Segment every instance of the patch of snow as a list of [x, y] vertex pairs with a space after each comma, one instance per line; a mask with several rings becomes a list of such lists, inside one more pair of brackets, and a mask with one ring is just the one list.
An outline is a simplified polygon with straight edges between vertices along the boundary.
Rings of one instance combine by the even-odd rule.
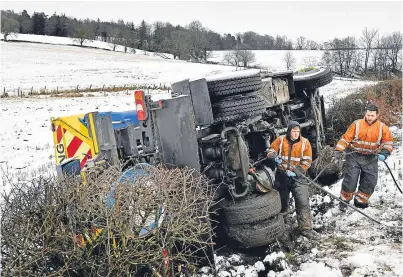
[[281, 252], [274, 252], [268, 255], [264, 258], [263, 262], [267, 262], [271, 264], [278, 259], [283, 258], [285, 258], [285, 254], [284, 253], [280, 251]]
[[206, 274], [210, 273], [211, 269], [211, 268], [207, 266], [203, 266], [205, 267], [202, 267], [199, 271], [202, 273]]
[[354, 255], [347, 258], [347, 259], [351, 265], [357, 268], [357, 267], [361, 267], [373, 265], [375, 257], [367, 253], [358, 253]]
[[297, 80], [302, 80], [306, 78], [314, 75], [319, 74], [325, 71], [327, 69], [325, 68], [318, 68], [318, 70], [314, 70], [306, 72], [301, 72], [296, 71], [293, 76], [293, 79], [299, 81]]
[[293, 276], [298, 277], [324, 277], [322, 276], [331, 277], [341, 277], [343, 276], [340, 270], [338, 269], [334, 269], [327, 266], [324, 263], [320, 262], [309, 262], [301, 265], [300, 270]]
[[228, 259], [228, 262], [233, 263], [241, 263], [242, 261], [242, 259], [240, 255], [235, 254], [231, 255]]
[[220, 271], [218, 274], [219, 277], [231, 277], [232, 276], [230, 272], [224, 271]]
[[263, 271], [265, 270], [265, 266], [264, 266], [263, 262], [259, 261], [254, 264], [254, 265], [256, 269], [258, 272]]
[[260, 73], [260, 71], [255, 69], [250, 69], [246, 70], [243, 70], [232, 72], [223, 73], [214, 75], [212, 76], [208, 76], [206, 77], [206, 81], [218, 81], [226, 79], [233, 79], [237, 78], [246, 77], [252, 76]]

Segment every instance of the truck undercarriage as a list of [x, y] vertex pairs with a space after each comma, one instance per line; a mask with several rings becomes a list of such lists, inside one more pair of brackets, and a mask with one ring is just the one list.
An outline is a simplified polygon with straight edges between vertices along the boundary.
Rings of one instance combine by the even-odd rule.
[[[91, 113], [70, 118], [62, 118], [52, 119], [52, 123], [57, 157], [65, 155], [66, 159], [57, 158], [59, 173], [80, 173], [85, 178], [100, 169], [99, 163], [106, 160], [108, 164], [124, 163], [126, 168], [140, 162], [177, 167], [192, 167], [205, 174], [216, 189], [215, 201], [221, 233], [235, 247], [249, 248], [268, 244], [280, 237], [284, 231], [284, 220], [279, 213], [281, 206], [279, 195], [273, 188], [275, 166], [266, 159], [267, 151], [273, 139], [286, 132], [287, 123], [291, 120], [298, 121], [301, 126], [301, 134], [311, 142], [314, 160], [325, 143], [325, 116], [323, 96], [320, 96], [318, 88], [331, 82], [332, 75], [329, 69], [323, 68], [299, 73], [286, 72], [271, 74], [248, 70], [234, 73], [230, 75], [209, 77], [195, 80], [184, 80], [172, 84], [172, 98], [154, 102], [141, 91], [135, 92], [136, 112], [122, 113]], [[73, 133], [87, 143], [90, 150], [84, 157], [79, 153], [68, 153], [68, 146], [63, 139], [68, 131]]]

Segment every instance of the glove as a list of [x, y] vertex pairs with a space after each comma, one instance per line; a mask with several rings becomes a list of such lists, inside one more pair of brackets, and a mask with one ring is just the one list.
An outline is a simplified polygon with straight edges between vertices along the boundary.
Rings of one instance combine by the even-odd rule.
[[277, 156], [274, 160], [275, 163], [277, 164], [281, 164], [282, 163], [282, 159], [281, 158]]
[[331, 162], [337, 164], [339, 163], [342, 157], [342, 152], [338, 151], [339, 150], [335, 150], [333, 151], [333, 155], [331, 161]]
[[382, 149], [378, 155], [378, 160], [383, 161], [387, 159], [390, 154], [390, 152], [384, 149]]
[[286, 173], [288, 177], [296, 177], [296, 173], [293, 172], [289, 170], [287, 170]]
[[378, 154], [378, 160], [381, 161], [385, 161], [386, 157], [386, 156], [382, 154]]

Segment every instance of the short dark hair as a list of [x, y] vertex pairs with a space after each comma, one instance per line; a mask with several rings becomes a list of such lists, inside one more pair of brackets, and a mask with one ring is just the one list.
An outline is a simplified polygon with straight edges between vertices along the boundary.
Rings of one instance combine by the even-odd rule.
[[378, 107], [376, 105], [372, 104], [368, 104], [366, 107], [366, 111], [376, 111], [374, 112], [378, 113]]

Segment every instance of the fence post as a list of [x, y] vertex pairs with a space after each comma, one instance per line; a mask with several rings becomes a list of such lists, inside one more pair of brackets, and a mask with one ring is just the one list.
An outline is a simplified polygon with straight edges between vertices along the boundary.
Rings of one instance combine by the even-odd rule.
[[79, 85], [77, 85], [76, 90], [78, 94], [78, 89]]
[[33, 85], [31, 88], [31, 96], [33, 92]]
[[89, 90], [91, 90], [92, 86], [92, 84], [90, 84]]

